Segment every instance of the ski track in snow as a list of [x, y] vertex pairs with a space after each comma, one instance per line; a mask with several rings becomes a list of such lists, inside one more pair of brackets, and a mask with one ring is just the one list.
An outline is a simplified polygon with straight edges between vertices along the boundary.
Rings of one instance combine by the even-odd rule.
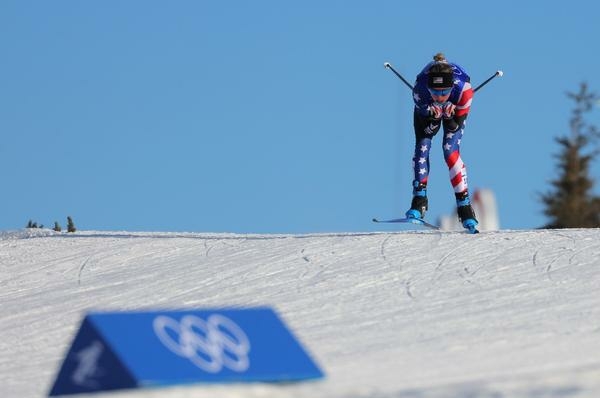
[[403, 398], [599, 397], [600, 393], [600, 229], [483, 232], [475, 236], [456, 232], [416, 231], [393, 233], [369, 233], [286, 235], [100, 232], [55, 233], [48, 230], [0, 231], [0, 373], [0, 397], [45, 397], [85, 311], [178, 308], [208, 308], [273, 305], [327, 373], [323, 381], [278, 385], [258, 384], [202, 385], [93, 394], [94, 397], [284, 397]]

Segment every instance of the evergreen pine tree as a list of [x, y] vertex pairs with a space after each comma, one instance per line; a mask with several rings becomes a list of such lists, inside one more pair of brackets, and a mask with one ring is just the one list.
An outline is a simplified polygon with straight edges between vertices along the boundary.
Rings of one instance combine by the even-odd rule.
[[55, 221], [53, 230], [57, 232], [61, 232], [62, 230], [61, 226], [60, 225], [57, 221]]
[[67, 218], [67, 231], [70, 233], [76, 232], [76, 228], [74, 223], [71, 217], [69, 215]]
[[581, 83], [579, 94], [567, 93], [568, 97], [575, 101], [575, 105], [570, 122], [570, 135], [554, 138], [561, 148], [559, 153], [554, 156], [558, 159], [557, 178], [551, 181], [552, 189], [548, 192], [541, 195], [541, 200], [545, 206], [544, 214], [550, 218], [550, 222], [544, 227], [549, 228], [567, 228], [600, 227], [600, 198], [593, 195], [594, 180], [589, 175], [590, 165], [599, 153], [597, 143], [599, 136], [599, 130], [594, 126], [586, 124], [583, 118], [583, 114], [590, 111], [599, 98], [595, 94], [589, 92], [586, 83]]
[[29, 220], [27, 224], [26, 228], [31, 229], [43, 229], [44, 227], [43, 223], [38, 225], [38, 223], [32, 220]]

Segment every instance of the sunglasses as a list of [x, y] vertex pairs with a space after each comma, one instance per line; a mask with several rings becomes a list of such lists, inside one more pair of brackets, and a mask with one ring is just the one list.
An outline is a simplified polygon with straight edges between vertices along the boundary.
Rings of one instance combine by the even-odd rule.
[[429, 91], [432, 96], [445, 96], [451, 93], [452, 89], [452, 88], [445, 89], [441, 90], [438, 90], [429, 88]]

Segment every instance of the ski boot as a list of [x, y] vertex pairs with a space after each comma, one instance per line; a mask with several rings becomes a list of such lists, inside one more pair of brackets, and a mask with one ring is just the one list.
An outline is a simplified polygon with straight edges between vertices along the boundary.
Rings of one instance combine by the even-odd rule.
[[474, 234], [479, 232], [476, 228], [478, 222], [476, 218], [475, 213], [471, 205], [469, 196], [467, 191], [455, 194], [456, 197], [458, 217], [464, 228], [468, 230], [470, 233]]
[[426, 190], [426, 184], [415, 180], [413, 183], [413, 198], [411, 203], [411, 207], [405, 214], [407, 218], [423, 219], [426, 211], [428, 208], [428, 202]]

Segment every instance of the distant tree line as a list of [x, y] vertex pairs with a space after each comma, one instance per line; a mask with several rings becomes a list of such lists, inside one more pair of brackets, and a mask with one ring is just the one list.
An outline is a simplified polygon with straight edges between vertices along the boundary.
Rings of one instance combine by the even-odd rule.
[[578, 93], [567, 93], [567, 96], [575, 102], [570, 121], [570, 134], [554, 138], [561, 148], [555, 156], [557, 160], [557, 177], [550, 181], [551, 189], [539, 196], [544, 206], [544, 214], [550, 219], [544, 228], [589, 228], [600, 227], [600, 197], [593, 193], [595, 181], [590, 175], [590, 165], [600, 155], [600, 132], [596, 126], [588, 123], [584, 120], [584, 115], [592, 110], [599, 102], [599, 97], [588, 90], [587, 84], [582, 83]]
[[[68, 216], [67, 219], [67, 232], [71, 233], [76, 232], [76, 227], [72, 219], [72, 217]], [[39, 228], [43, 229], [44, 225], [43, 224], [39, 224], [33, 220], [29, 220], [26, 226], [26, 228]], [[62, 231], [62, 227], [60, 225], [58, 221], [55, 221], [54, 226], [52, 229], [57, 232], [61, 232]]]

